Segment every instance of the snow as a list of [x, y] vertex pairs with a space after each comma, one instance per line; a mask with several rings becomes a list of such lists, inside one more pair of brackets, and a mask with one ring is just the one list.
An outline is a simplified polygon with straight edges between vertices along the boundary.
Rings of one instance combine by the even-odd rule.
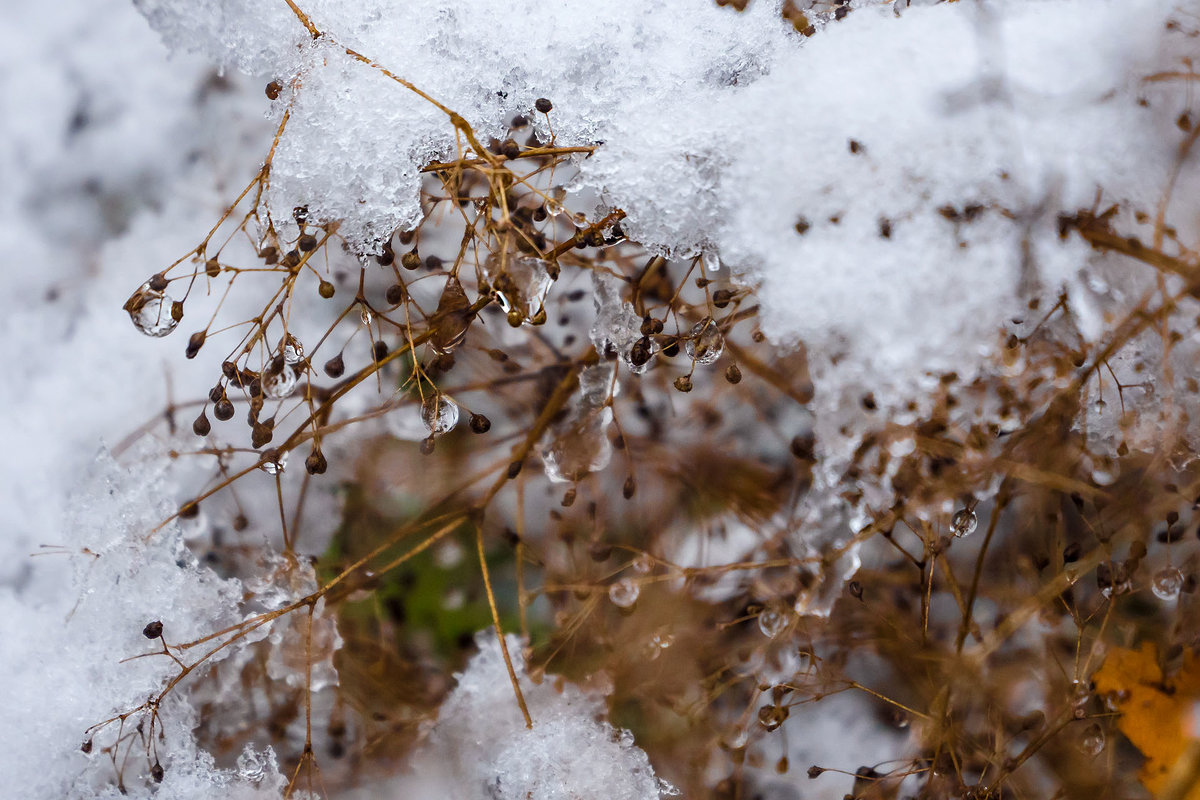
[[[430, 161], [456, 157], [465, 144], [441, 109], [345, 50], [352, 47], [464, 116], [481, 140], [506, 136], [513, 115], [529, 114], [540, 141], [596, 147], [563, 181], [593, 219], [620, 207], [628, 236], [657, 252], [722, 266], [759, 290], [764, 330], [776, 343], [807, 348], [817, 393], [812, 410], [825, 472], [817, 475], [811, 517], [828, 518], [829, 542], [848, 534], [847, 509], [827, 514], [835, 470], [870, 423], [854, 410], [863, 391], [873, 391], [887, 420], [949, 370], [965, 380], [992, 368], [1031, 298], [1072, 291], [1080, 336], [1091, 342], [1154, 281], [1094, 256], [1077, 237], [1059, 238], [1056, 215], [1117, 202], [1153, 214], [1176, 154], [1173, 106], [1144, 76], [1175, 66], [1178, 45], [1164, 25], [1176, 6], [1162, 0], [1022, 0], [906, 6], [863, 3], [806, 38], [789, 27], [770, 2], [753, 2], [744, 13], [693, 0], [615, 0], [600, 15], [545, 3], [325, 0], [302, 4], [322, 37], [312, 38], [285, 3], [242, 0], [134, 0], [142, 19], [122, 0], [71, 0], [57, 4], [53, 23], [34, 4], [16, 4], [0, 23], [0, 124], [6, 146], [0, 149], [0, 245], [8, 259], [0, 332], [6, 453], [0, 479], [5, 531], [0, 547], [0, 726], [11, 733], [0, 756], [0, 773], [27, 798], [116, 797], [101, 730], [89, 756], [79, 750], [87, 726], [143, 702], [173, 671], [165, 656], [121, 662], [147, 648], [141, 627], [157, 618], [176, 642], [241, 619], [241, 588], [196, 562], [177, 524], [150, 533], [179, 501], [181, 478], [144, 450], [115, 459], [105, 447], [160, 411], [169, 395], [202, 396], [207, 377], [166, 366], [166, 344], [137, 336], [119, 307], [130, 289], [195, 245], [196, 220], [214, 220], [262, 159], [285, 112], [289, 115], [274, 155], [266, 203], [280, 226], [303, 204], [315, 221], [336, 221], [352, 249], [365, 255], [421, 219], [420, 169]], [[525, 731], [495, 645], [486, 640], [446, 703], [409, 780], [464, 797], [655, 797], [664, 791], [643, 751], [603, 720], [603, 698], [522, 678], [536, 725]], [[273, 753], [245, 757], [263, 769], [221, 770], [193, 741], [196, 710], [185, 688], [164, 704], [162, 797], [271, 798], [283, 790]], [[597, 281], [597, 304], [611, 324], [599, 331], [627, 357], [640, 320]], [[609, 418], [588, 405], [579, 419], [603, 433]], [[284, 87], [272, 103], [260, 94], [268, 79]], [[607, 462], [606, 437], [584, 457]], [[130, 775], [130, 794], [149, 796], [148, 784]], [[531, 112], [541, 96], [554, 102], [548, 116]], [[1194, 352], [1194, 343], [1175, 352], [1182, 367]], [[294, 682], [277, 653], [271, 669]], [[1113, 363], [1126, 376], [1135, 354]], [[819, 752], [831, 762], [840, 741]]]

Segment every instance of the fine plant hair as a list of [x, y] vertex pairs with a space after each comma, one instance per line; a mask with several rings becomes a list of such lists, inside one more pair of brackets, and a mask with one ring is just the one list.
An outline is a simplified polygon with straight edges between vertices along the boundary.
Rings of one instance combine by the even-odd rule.
[[[182, 339], [182, 357], [219, 364], [207, 397], [177, 399], [126, 441], [179, 427], [170, 456], [207, 471], [206, 482], [163, 525], [199, 520], [222, 530], [194, 545], [218, 572], [244, 580], [247, 617], [199, 638], [178, 642], [167, 621], [146, 620], [147, 658], [168, 659], [176, 670], [155, 695], [88, 728], [83, 749], [111, 757], [115, 783], [164, 777], [157, 743], [167, 697], [184, 685], [207, 705], [197, 735], [220, 759], [249, 742], [274, 745], [288, 769], [287, 793], [327, 796], [388, 771], [417, 748], [482, 628], [494, 629], [525, 724], [536, 726], [518, 680], [519, 662], [533, 679], [604, 683], [613, 725], [631, 730], [658, 773], [688, 797], [753, 797], [773, 772], [844, 782], [851, 797], [1002, 797], [1135, 795], [1137, 757], [1117, 728], [1122, 699], [1095, 691], [1092, 679], [1109, 649], [1152, 642], [1168, 676], [1199, 646], [1195, 509], [1200, 483], [1171, 352], [1195, 331], [1200, 255], [1169, 223], [1173, 182], [1150, 217], [1106, 200], [1058, 216], [1060, 237], [1087, 241], [1096, 257], [1156, 275], [1157, 285], [1088, 344], [1070, 292], [1028, 286], [1023, 334], [996, 332], [1000, 355], [978, 376], [939, 371], [925, 402], [895, 415], [866, 387], [853, 411], [867, 421], [843, 463], [822, 464], [809, 410], [814, 393], [804, 346], [773, 346], [760, 328], [756, 290], [710, 254], [678, 259], [627, 238], [621, 208], [591, 215], [572, 208], [567, 187], [596, 146], [560, 146], [554, 136], [555, 97], [511, 120], [508, 138], [481, 141], [466, 119], [366, 54], [345, 52], [439, 108], [458, 141], [457, 157], [425, 165], [419, 225], [385, 235], [365, 254], [339, 238], [339, 219], [317, 219], [302, 205], [280, 219], [266, 205], [275, 150], [290, 120], [286, 110], [261, 167], [194, 248], [135, 288], [124, 308], [142, 332]], [[785, 721], [845, 692], [896, 738], [892, 759], [879, 763], [789, 764]], [[795, 535], [817, 488], [862, 511], [865, 521], [840, 538], [809, 543]], [[321, 530], [305, 516], [306, 502], [337, 478], [340, 503], [337, 530]], [[938, 210], [949, 225], [966, 227], [1020, 210], [970, 201]], [[247, 708], [203, 687], [220, 683], [266, 699]], [[1181, 117], [1181, 166], [1200, 134]], [[325, 35], [297, 2], [284, 0], [315, 39]], [[810, 18], [786, 2], [783, 15], [808, 36]], [[684, 537], [707, 543], [708, 554], [685, 555]], [[1145, 379], [1118, 381], [1117, 360]], [[269, 98], [305, 88], [270, 82]], [[533, 118], [546, 121], [549, 139], [534, 133]], [[277, 681], [279, 658], [295, 680]], [[266, 490], [274, 505], [245, 502]], [[1030, 683], [1044, 702], [1025, 703]]]

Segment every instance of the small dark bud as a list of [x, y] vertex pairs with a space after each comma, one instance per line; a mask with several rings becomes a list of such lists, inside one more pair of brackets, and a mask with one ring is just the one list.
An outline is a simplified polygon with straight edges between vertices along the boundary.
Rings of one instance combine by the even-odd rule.
[[415, 249], [405, 252], [401, 259], [401, 266], [408, 270], [415, 270], [419, 268], [421, 264], [421, 258]]
[[561, 504], [564, 507], [571, 507], [575, 502], [577, 495], [577, 491], [575, 487], [568, 488], [562, 497]]
[[296, 250], [290, 250], [283, 258], [281, 262], [282, 266], [289, 268], [295, 268], [299, 263], [301, 258], [299, 254]]
[[469, 424], [472, 431], [477, 434], [483, 434], [488, 432], [491, 427], [491, 422], [489, 418], [482, 414], [476, 413], [472, 413], [469, 420]]
[[520, 155], [520, 147], [516, 141], [510, 138], [505, 140], [501, 144], [500, 151], [502, 155], [509, 159], [517, 159]]
[[233, 379], [237, 374], [238, 370], [236, 364], [231, 361], [224, 361], [221, 367], [223, 375], [228, 379]]
[[678, 338], [672, 337], [669, 342], [663, 345], [661, 351], [662, 355], [668, 358], [674, 358], [680, 353], [680, 347]]
[[816, 766], [811, 766], [807, 771], [807, 775], [809, 779], [814, 779], [820, 776], [825, 771], [823, 768]]
[[609, 544], [602, 542], [593, 542], [588, 549], [589, 557], [596, 562], [603, 562], [610, 558], [614, 548]]
[[547, 114], [552, 110], [553, 106], [552, 102], [546, 98], [538, 98], [535, 102], [535, 108], [539, 113]]
[[161, 292], [167, 288], [168, 284], [168, 280], [163, 273], [159, 273], [152, 276], [148, 281], [149, 287], [152, 291]]
[[225, 389], [219, 381], [210, 391], [208, 396], [210, 400], [215, 403], [225, 397]]
[[631, 475], [626, 478], [623, 485], [622, 492], [624, 499], [628, 500], [632, 498], [636, 492], [636, 483], [634, 477]]
[[261, 377], [255, 376], [249, 383], [248, 392], [252, 398], [256, 398], [262, 396], [262, 384]]
[[142, 633], [147, 638], [152, 640], [161, 637], [163, 630], [163, 623], [160, 621], [153, 621], [145, 626]]
[[155, 783], [161, 783], [164, 777], [164, 769], [160, 764], [156, 762], [151, 769], [151, 776]]
[[742, 374], [740, 368], [735, 364], [730, 364], [725, 371], [725, 379], [731, 384], [737, 384], [741, 382], [742, 378]]
[[691, 377], [686, 374], [675, 379], [674, 386], [678, 391], [686, 393], [692, 390], [693, 386]]
[[233, 518], [232, 526], [235, 531], [243, 531], [249, 526], [249, 520], [243, 513], [239, 513]]
[[311, 234], [304, 234], [298, 238], [297, 246], [301, 252], [309, 252], [313, 250], [317, 247], [317, 237]]
[[206, 267], [206, 273], [209, 278], [215, 278], [219, 276], [220, 272], [220, 264], [216, 258], [211, 258], [206, 261], [205, 269]]
[[791, 440], [790, 447], [792, 453], [797, 459], [810, 461], [815, 459], [815, 440], [812, 434], [798, 434]]
[[272, 265], [278, 262], [278, 249], [274, 246], [268, 246], [261, 251], [259, 255], [267, 265]]
[[276, 100], [279, 96], [282, 88], [279, 82], [273, 80], [267, 84], [266, 83], [265, 93], [269, 100]]
[[184, 313], [184, 308], [183, 303], [179, 301], [172, 302], [170, 313], [172, 320], [177, 323], [182, 320]]
[[375, 362], [381, 362], [388, 355], [388, 347], [386, 343], [382, 341], [376, 341], [372, 347], [372, 354]]
[[193, 422], [192, 428], [195, 435], [203, 437], [208, 435], [211, 430], [211, 424], [205, 412], [203, 410], [200, 415]]
[[728, 289], [719, 289], [714, 291], [712, 297], [714, 306], [718, 308], [725, 308], [733, 300], [733, 292]]
[[384, 245], [380, 254], [375, 257], [378, 264], [382, 266], [389, 266], [394, 262], [395, 256], [393, 248], [390, 243]]
[[343, 358], [341, 352], [326, 362], [323, 368], [326, 375], [332, 378], [339, 378], [344, 372], [345, 367]]
[[234, 405], [227, 397], [223, 397], [214, 404], [214, 416], [221, 421], [227, 421], [233, 417], [234, 413]]
[[206, 340], [206, 331], [198, 331], [193, 333], [190, 337], [185, 352], [186, 359], [192, 359], [196, 356]]
[[635, 367], [639, 367], [647, 363], [651, 357], [650, 339], [644, 336], [641, 339], [637, 340], [631, 348], [629, 356], [631, 365]]
[[305, 465], [307, 472], [311, 475], [317, 475], [326, 473], [328, 464], [326, 458], [320, 450], [315, 450], [306, 458]]
[[325, 280], [321, 280], [318, 289], [320, 296], [325, 299], [329, 299], [333, 297], [335, 293], [335, 286], [330, 282]]
[[433, 453], [436, 445], [435, 437], [432, 435], [421, 441], [419, 448], [420, 452], [424, 455], [429, 455]]
[[851, 595], [857, 599], [861, 600], [863, 595], [863, 587], [858, 581], [852, 580], [847, 585], [848, 590]]
[[404, 301], [405, 291], [402, 285], [397, 283], [389, 286], [385, 293], [385, 298], [388, 304], [393, 306], [398, 305]]
[[197, 517], [199, 513], [199, 506], [197, 502], [193, 501], [189, 501], [181, 505], [178, 514], [179, 517], [185, 519], [191, 519]]
[[265, 423], [260, 423], [252, 426], [251, 437], [251, 441], [252, 445], [255, 449], [260, 448], [269, 443], [273, 437], [273, 427]]
[[93, 747], [93, 742], [91, 738], [87, 738], [89, 739], [84, 740], [80, 748], [81, 752], [86, 754], [91, 752]]
[[508, 479], [515, 479], [521, 471], [522, 467], [522, 462], [518, 461], [514, 461], [508, 466], [507, 475]]
[[1079, 542], [1075, 542], [1068, 545], [1063, 549], [1062, 556], [1064, 563], [1074, 563], [1081, 557], [1082, 551], [1082, 547]]

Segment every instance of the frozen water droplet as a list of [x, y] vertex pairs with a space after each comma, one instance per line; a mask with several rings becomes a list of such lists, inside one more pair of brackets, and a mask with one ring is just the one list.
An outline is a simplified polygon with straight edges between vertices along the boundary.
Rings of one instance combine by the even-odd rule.
[[236, 766], [239, 778], [244, 781], [254, 784], [260, 783], [265, 776], [267, 767], [261, 755], [253, 750], [251, 746], [247, 745], [243, 752], [237, 759]]
[[367, 308], [364, 305], [360, 310], [360, 319], [363, 325], [369, 327], [373, 321], [373, 313]]
[[973, 510], [965, 508], [957, 511], [953, 516], [951, 522], [951, 531], [955, 537], [963, 537], [970, 534], [976, 530], [978, 522], [977, 516]]
[[421, 418], [429, 432], [434, 435], [440, 435], [448, 432], [456, 426], [459, 418], [459, 408], [456, 403], [440, 393], [435, 393], [423, 401], [421, 412]]
[[298, 382], [298, 377], [293, 367], [286, 365], [277, 373], [271, 372], [264, 373], [261, 383], [264, 396], [271, 399], [284, 399], [291, 395], [296, 389]]
[[690, 336], [684, 343], [684, 348], [687, 355], [700, 365], [707, 365], [717, 360], [722, 354], [724, 347], [724, 340], [718, 325], [712, 318], [708, 317], [693, 326]]
[[544, 311], [544, 302], [553, 284], [547, 263], [540, 259], [528, 257], [509, 258], [502, 267], [502, 259], [493, 254], [486, 259], [482, 267], [484, 277], [491, 285], [501, 309], [506, 313], [515, 311], [522, 324], [531, 324], [540, 311]]
[[615, 605], [621, 608], [631, 608], [637, 600], [640, 593], [640, 588], [637, 582], [625, 576], [611, 584], [608, 591], [610, 601]]
[[1080, 739], [1079, 746], [1080, 751], [1086, 755], [1092, 757], [1099, 755], [1103, 750], [1105, 746], [1105, 734], [1103, 728], [1097, 723], [1093, 723], [1085, 729]]
[[135, 327], [143, 334], [157, 338], [165, 336], [175, 329], [178, 323], [171, 312], [175, 301], [167, 294], [150, 289], [147, 282], [129, 300], [125, 306]]
[[581, 409], [579, 415], [570, 419], [550, 432], [552, 439], [541, 451], [545, 473], [551, 481], [560, 483], [576, 481], [589, 473], [604, 469], [611, 459], [612, 445], [607, 436], [607, 430], [612, 418], [612, 409], [606, 406], [601, 408]]
[[657, 778], [657, 787], [660, 797], [671, 797], [678, 796], [682, 793], [673, 783], [661, 778]]
[[564, 210], [564, 203], [566, 196], [566, 189], [562, 186], [555, 186], [548, 190], [547, 195], [547, 200], [545, 204], [546, 211], [552, 216], [559, 216]]
[[758, 619], [758, 625], [761, 632], [769, 638], [776, 638], [787, 628], [789, 621], [788, 613], [779, 605], [769, 605], [760, 612]]
[[1088, 682], [1080, 680], [1073, 680], [1071, 686], [1071, 692], [1070, 696], [1072, 708], [1081, 709], [1089, 702], [1091, 695], [1090, 688]]
[[299, 363], [304, 357], [304, 349], [303, 345], [297, 338], [290, 334], [288, 334], [283, 342], [282, 353], [287, 364], [292, 365]]
[[1184, 581], [1182, 573], [1176, 567], [1166, 567], [1155, 574], [1152, 581], [1152, 590], [1156, 597], [1162, 600], [1172, 600], [1178, 596]]
[[282, 452], [274, 451], [269, 454], [264, 453], [265, 458], [260, 465], [260, 469], [268, 474], [275, 475], [284, 473], [289, 455], [287, 451]]

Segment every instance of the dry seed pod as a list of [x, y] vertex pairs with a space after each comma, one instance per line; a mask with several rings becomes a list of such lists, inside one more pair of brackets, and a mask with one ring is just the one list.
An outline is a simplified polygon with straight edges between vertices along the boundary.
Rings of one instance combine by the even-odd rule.
[[326, 362], [323, 368], [326, 375], [331, 378], [340, 378], [345, 370], [343, 355], [339, 353]]
[[190, 337], [185, 352], [186, 359], [192, 359], [196, 356], [206, 340], [206, 331], [198, 331], [193, 333]]
[[153, 621], [145, 626], [142, 633], [147, 639], [157, 639], [162, 635], [163, 629], [163, 623], [160, 621]]
[[328, 464], [327, 460], [320, 450], [316, 449], [306, 458], [305, 465], [307, 472], [311, 475], [317, 475], [326, 473]]
[[195, 435], [203, 437], [208, 435], [211, 430], [211, 424], [206, 413], [202, 410], [199, 416], [194, 420], [192, 428]]
[[330, 282], [325, 280], [321, 280], [318, 289], [320, 296], [325, 299], [329, 299], [333, 297], [335, 293], [335, 286]]
[[489, 418], [482, 414], [476, 413], [472, 413], [469, 419], [469, 424], [472, 431], [477, 434], [487, 433], [491, 427], [491, 422]]

